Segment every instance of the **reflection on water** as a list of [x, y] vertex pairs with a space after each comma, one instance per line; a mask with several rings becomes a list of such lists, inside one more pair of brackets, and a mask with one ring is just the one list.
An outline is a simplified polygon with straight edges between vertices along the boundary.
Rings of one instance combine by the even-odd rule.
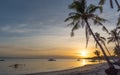
[[83, 59], [79, 60], [81, 61], [76, 61], [76, 59], [56, 59], [56, 61], [51, 61], [53, 62], [46, 60], [48, 59], [9, 59], [3, 62], [0, 62], [0, 68], [1, 66], [0, 71], [0, 75], [9, 75], [24, 74], [29, 73], [44, 72], [52, 71], [63, 70], [73, 68], [83, 66], [89, 64], [94, 64], [98, 62], [88, 62], [91, 60]]
[[25, 67], [25, 64], [13, 64], [8, 67], [10, 67], [16, 69], [22, 68]]
[[[82, 60], [82, 65], [86, 65], [87, 63], [85, 59]], [[88, 64], [89, 64], [89, 63], [88, 62]]]

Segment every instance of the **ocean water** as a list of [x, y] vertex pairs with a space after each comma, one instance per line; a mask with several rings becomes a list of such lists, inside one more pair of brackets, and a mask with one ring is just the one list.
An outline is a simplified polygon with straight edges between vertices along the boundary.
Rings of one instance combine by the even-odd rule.
[[[5, 61], [0, 61], [0, 75], [13, 75], [28, 74], [33, 73], [44, 72], [57, 71], [62, 70], [69, 69], [82, 66], [89, 64], [96, 64], [99, 62], [88, 62], [91, 60], [83, 59], [79, 60], [81, 61], [77, 61], [77, 59], [56, 59], [56, 61], [48, 61], [48, 59], [5, 59]], [[15, 64], [19, 64], [20, 65], [15, 65]]]

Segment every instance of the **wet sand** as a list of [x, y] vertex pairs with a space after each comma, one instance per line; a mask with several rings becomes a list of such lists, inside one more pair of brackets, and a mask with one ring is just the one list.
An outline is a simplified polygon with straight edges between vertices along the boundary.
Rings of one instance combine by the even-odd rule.
[[86, 65], [82, 67], [75, 68], [71, 69], [58, 71], [48, 72], [35, 73], [29, 74], [23, 74], [26, 75], [106, 75], [104, 71], [104, 70], [108, 68], [108, 65], [105, 63], [101, 63], [103, 64], [98, 64]]

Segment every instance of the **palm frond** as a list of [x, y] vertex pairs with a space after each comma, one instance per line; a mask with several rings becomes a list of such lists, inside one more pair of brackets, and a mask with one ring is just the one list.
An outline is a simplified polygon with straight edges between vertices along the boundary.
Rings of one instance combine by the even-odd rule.
[[95, 34], [95, 35], [97, 38], [101, 36], [100, 35], [97, 31]]
[[107, 20], [98, 16], [96, 16], [96, 19], [100, 21], [101, 22], [106, 22]]
[[96, 42], [95, 46], [97, 49], [98, 44]]
[[71, 4], [69, 5], [69, 9], [73, 9], [77, 11], [78, 12], [83, 13], [85, 11], [86, 5], [86, 0], [76, 0]]
[[78, 29], [80, 28], [79, 22], [78, 22], [73, 26], [72, 30], [73, 32]]
[[67, 15], [72, 16], [77, 14], [79, 13], [73, 12], [72, 12]]
[[99, 3], [99, 5], [104, 5], [106, 1], [107, 0], [100, 0]]
[[100, 51], [96, 50], [94, 53], [95, 55], [100, 56]]
[[102, 14], [103, 9], [102, 6], [98, 6], [91, 4], [90, 4], [86, 10], [86, 13], [93, 13], [97, 10], [99, 9]]
[[86, 39], [86, 47], [87, 49], [89, 38], [89, 29], [86, 25], [85, 29]]
[[108, 30], [104, 25], [102, 28], [102, 30], [108, 33], [109, 34], [110, 34]]
[[103, 45], [105, 46], [105, 44], [104, 40], [100, 40]]
[[109, 43], [114, 41], [112, 37], [109, 37], [108, 40], [107, 44], [108, 43], [109, 45]]
[[95, 26], [96, 25], [104, 25], [96, 19], [94, 21]]
[[120, 26], [117, 26], [116, 29], [120, 29]]
[[76, 14], [76, 15], [69, 16], [69, 17], [65, 19], [65, 22], [71, 20], [76, 20], [80, 19], [81, 15], [80, 14]]
[[74, 16], [70, 16], [63, 21], [66, 22], [74, 18]]
[[87, 18], [90, 19], [96, 17], [96, 15], [94, 14], [86, 14]]
[[104, 37], [99, 37], [103, 40], [106, 41], [106, 38]]
[[80, 28], [79, 21], [77, 23], [73, 25], [73, 27], [71, 31], [71, 37], [75, 36], [74, 35], [74, 31]]
[[107, 20], [98, 16], [96, 16], [93, 20], [95, 25], [104, 25], [102, 23], [107, 21]]
[[114, 1], [110, 0], [110, 7], [113, 8], [113, 2]]
[[66, 26], [72, 26], [76, 23], [73, 21]]
[[118, 32], [118, 36], [120, 37], [120, 29]]
[[115, 1], [115, 2], [118, 8], [118, 12], [120, 10], [120, 6], [118, 1], [116, 0]]
[[87, 8], [87, 4], [86, 0], [79, 0], [81, 1], [81, 5], [85, 13], [86, 6]]
[[101, 36], [100, 35], [100, 34], [96, 32], [95, 35], [98, 41], [100, 41], [102, 45], [103, 43], [104, 47], [105, 45], [106, 38], [105, 38]]

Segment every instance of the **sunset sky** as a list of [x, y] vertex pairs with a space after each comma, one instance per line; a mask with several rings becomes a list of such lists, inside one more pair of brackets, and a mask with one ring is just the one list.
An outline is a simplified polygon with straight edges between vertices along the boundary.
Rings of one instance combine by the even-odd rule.
[[[51, 56], [60, 57], [68, 57], [81, 56], [81, 53], [83, 50], [86, 51], [88, 56], [93, 56], [93, 51], [96, 50], [94, 43], [94, 41], [92, 38], [90, 39], [88, 48], [85, 48], [85, 38], [84, 29], [77, 30], [75, 33], [75, 36], [71, 38], [70, 35], [71, 29], [72, 28], [67, 26], [68, 22], [66, 23], [63, 21], [68, 17], [68, 13], [72, 11], [69, 8], [68, 10], [68, 5], [72, 3], [73, 0], [0, 0], [0, 57], [53, 57]], [[111, 21], [105, 23], [106, 26], [109, 30], [114, 28], [115, 26], [115, 18], [120, 14], [116, 12], [115, 13], [116, 9], [109, 9], [109, 7], [108, 3], [106, 3], [104, 13], [99, 15]], [[93, 30], [96, 32], [97, 31], [101, 33], [101, 35], [105, 36], [109, 36], [104, 32], [100, 30], [101, 27], [93, 26]], [[97, 0], [91, 0], [87, 3], [93, 2], [91, 3], [97, 3]], [[109, 44], [108, 46], [109, 50], [112, 50], [112, 44]], [[90, 0], [86, 0], [88, 1]]]

